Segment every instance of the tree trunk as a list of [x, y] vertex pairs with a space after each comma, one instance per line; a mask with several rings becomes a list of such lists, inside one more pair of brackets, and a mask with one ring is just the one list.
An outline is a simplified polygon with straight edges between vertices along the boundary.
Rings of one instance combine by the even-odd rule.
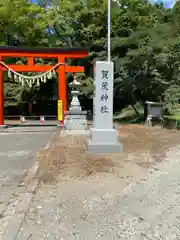
[[132, 104], [131, 103], [132, 108], [133, 108], [137, 115], [139, 115], [139, 113], [135, 106]]

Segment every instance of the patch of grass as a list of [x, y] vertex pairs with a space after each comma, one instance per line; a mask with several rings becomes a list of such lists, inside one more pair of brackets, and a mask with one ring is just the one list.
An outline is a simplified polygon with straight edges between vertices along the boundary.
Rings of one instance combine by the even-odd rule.
[[168, 129], [180, 129], [180, 115], [165, 115], [164, 118], [164, 127]]
[[130, 116], [123, 117], [117, 118], [114, 120], [119, 123], [124, 123], [139, 124], [144, 123], [144, 114], [140, 114], [138, 115], [134, 113], [135, 114], [133, 114]]
[[142, 106], [138, 103], [135, 106], [135, 107], [139, 113], [139, 114], [136, 113], [132, 106], [129, 106], [121, 111], [121, 113], [115, 116], [114, 115], [114, 120], [118, 122], [119, 123], [125, 123], [142, 124], [140, 123], [144, 122], [144, 110]]
[[180, 115], [166, 115], [165, 114], [164, 119], [175, 120], [180, 120]]

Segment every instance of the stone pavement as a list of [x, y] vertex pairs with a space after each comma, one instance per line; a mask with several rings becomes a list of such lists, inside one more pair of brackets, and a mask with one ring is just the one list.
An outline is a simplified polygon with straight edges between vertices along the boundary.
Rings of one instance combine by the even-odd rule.
[[[3, 236], [7, 223], [14, 213], [12, 209], [18, 206], [22, 202], [22, 198], [25, 192], [26, 187], [21, 184], [30, 168], [36, 163], [36, 159], [37, 153], [40, 149], [44, 147], [47, 142], [52, 138], [57, 129], [52, 127], [40, 127], [35, 129], [31, 127], [22, 128], [24, 127], [15, 127], [17, 128], [0, 129], [0, 239], [14, 239], [13, 237], [7, 238]], [[29, 202], [24, 202], [25, 206], [26, 208]], [[20, 210], [23, 211], [23, 209]]]
[[180, 157], [180, 147], [178, 146], [170, 150], [163, 162], [158, 164], [150, 170], [148, 175], [138, 182], [131, 185], [122, 192], [118, 186], [121, 180], [115, 181], [110, 174], [108, 179], [103, 176], [102, 177], [83, 180], [73, 179], [67, 179], [56, 184], [48, 185], [41, 184], [39, 188], [34, 196], [29, 209], [18, 234], [16, 240], [41, 240], [45, 239], [50, 240], [71, 240], [75, 239], [82, 240], [114, 240], [118, 239], [125, 240], [180, 240]]

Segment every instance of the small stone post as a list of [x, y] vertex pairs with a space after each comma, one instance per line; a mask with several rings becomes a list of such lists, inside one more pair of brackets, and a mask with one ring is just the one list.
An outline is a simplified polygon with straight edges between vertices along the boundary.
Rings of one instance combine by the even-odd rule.
[[88, 145], [88, 151], [96, 153], [107, 153], [122, 152], [122, 144], [118, 140], [118, 135], [117, 131], [113, 127], [113, 79], [114, 67], [113, 62], [96, 62], [95, 71], [95, 83], [94, 106], [94, 111], [93, 128], [91, 128], [91, 136]]

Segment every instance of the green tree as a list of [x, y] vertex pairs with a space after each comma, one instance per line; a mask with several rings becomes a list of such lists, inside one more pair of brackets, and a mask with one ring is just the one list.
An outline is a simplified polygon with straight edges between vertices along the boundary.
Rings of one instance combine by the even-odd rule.
[[[121, 6], [114, 1], [112, 5], [111, 30], [111, 38], [112, 60], [115, 64], [114, 83], [114, 100], [118, 103], [122, 102], [126, 105], [131, 104], [137, 112], [134, 106], [137, 101], [143, 104], [147, 100], [153, 100], [157, 101], [166, 99], [172, 86], [180, 86], [180, 81], [179, 72], [180, 58], [179, 35], [180, 4], [178, 2], [173, 9], [166, 9], [161, 5], [153, 5], [147, 0], [120, 0]], [[0, 3], [0, 26], [2, 34], [0, 37], [0, 44], [4, 45], [40, 47], [40, 46], [55, 47], [88, 47], [90, 52], [88, 58], [76, 60], [72, 59], [67, 59], [67, 63], [73, 65], [79, 64], [85, 66], [85, 73], [76, 75], [83, 85], [81, 99], [92, 99], [93, 93], [93, 64], [95, 60], [107, 60], [107, 0], [60, 0], [51, 1], [43, 0], [39, 0], [36, 4], [32, 3], [27, 0], [7, 0]], [[5, 96], [7, 104], [11, 102], [21, 102], [24, 98], [30, 100], [35, 94], [36, 98], [46, 92], [46, 87], [40, 89], [36, 87], [31, 89], [27, 87], [14, 89], [14, 85], [6, 77], [5, 90]], [[68, 73], [67, 82], [72, 81], [72, 75]], [[45, 60], [43, 63], [48, 64]], [[8, 61], [12, 62], [12, 58]]]
[[[45, 9], [39, 6], [29, 2], [28, 0], [8, 0], [4, 1], [1, 1], [0, 6], [0, 44], [4, 46], [4, 45], [13, 46], [26, 46], [33, 47], [44, 46], [48, 46], [48, 42], [46, 30], [47, 28], [47, 23], [45, 20]], [[33, 92], [33, 90], [30, 90], [28, 86], [24, 87], [18, 85], [13, 81], [7, 77], [7, 74], [4, 75], [5, 82], [4, 87], [5, 85], [5, 106], [11, 105], [15, 105], [25, 100], [24, 97], [28, 100], [26, 92]], [[8, 63], [24, 64], [23, 59], [19, 60], [20, 59], [14, 59], [8, 58], [10, 59], [3, 59]]]

